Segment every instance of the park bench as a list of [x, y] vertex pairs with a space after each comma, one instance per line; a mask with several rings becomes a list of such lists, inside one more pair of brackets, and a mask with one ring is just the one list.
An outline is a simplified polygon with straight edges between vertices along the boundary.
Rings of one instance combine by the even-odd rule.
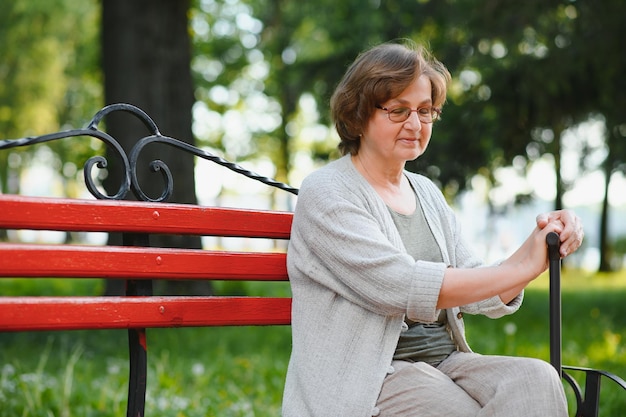
[[[0, 150], [7, 149], [71, 137], [88, 136], [102, 140], [117, 152], [125, 169], [125, 178], [119, 192], [113, 196], [101, 194], [91, 177], [91, 169], [104, 163], [101, 157], [90, 158], [84, 166], [85, 184], [96, 200], [34, 197], [0, 194], [0, 230], [49, 230], [65, 232], [95, 232], [122, 233], [122, 246], [101, 246], [60, 243], [0, 243], [0, 277], [58, 277], [71, 279], [94, 278], [121, 280], [125, 282], [125, 296], [95, 297], [0, 296], [0, 332], [13, 332], [103, 329], [128, 329], [130, 363], [127, 416], [144, 416], [147, 373], [146, 329], [166, 327], [265, 325], [290, 325], [291, 300], [287, 297], [163, 296], [153, 295], [152, 287], [155, 280], [222, 280], [287, 281], [285, 251], [244, 252], [229, 250], [177, 249], [154, 246], [152, 237], [163, 234], [231, 237], [257, 239], [288, 240], [293, 213], [283, 211], [210, 207], [166, 202], [172, 191], [172, 183], [168, 169], [160, 164], [159, 169], [165, 170], [165, 189], [159, 198], [151, 199], [141, 189], [136, 176], [137, 157], [147, 144], [158, 142], [216, 163], [248, 177], [296, 195], [298, 190], [262, 176], [186, 143], [161, 135], [153, 121], [142, 110], [127, 104], [116, 104], [106, 107], [96, 114], [87, 128], [22, 139], [0, 141]], [[626, 388], [626, 382], [609, 372], [561, 366], [561, 336], [558, 239], [551, 244], [551, 362], [573, 388], [578, 402], [577, 417], [597, 417], [601, 376]], [[140, 118], [151, 134], [139, 140], [127, 155], [116, 140], [96, 128], [101, 119], [113, 111], [127, 112]], [[564, 370], [587, 373], [584, 392]], [[138, 201], [124, 201], [131, 190]]]
[[[85, 183], [97, 200], [33, 197], [0, 194], [0, 229], [15, 230], [48, 230], [66, 232], [97, 232], [122, 233], [122, 246], [104, 246], [69, 244], [0, 243], [0, 277], [26, 277], [97, 278], [125, 280], [125, 295], [101, 297], [0, 297], [0, 332], [99, 329], [128, 329], [130, 368], [127, 416], [144, 416], [147, 372], [146, 329], [164, 327], [270, 325], [290, 325], [291, 298], [240, 296], [153, 296], [152, 285], [155, 280], [218, 280], [287, 281], [285, 251], [274, 250], [275, 245], [262, 244], [271, 248], [263, 252], [164, 248], [153, 246], [154, 236], [163, 234], [232, 237], [255, 239], [285, 240], [289, 238], [293, 213], [267, 210], [241, 209], [167, 203], [163, 201], [170, 195], [172, 183], [168, 181], [164, 193], [153, 202], [141, 191], [133, 171], [141, 146], [157, 141], [185, 150], [191, 149], [199, 156], [213, 161], [258, 180], [296, 194], [297, 190], [251, 172], [182, 142], [161, 136], [150, 118], [138, 108], [126, 105], [113, 105], [98, 113], [88, 128], [21, 140], [20, 146], [77, 136], [105, 138], [108, 144], [121, 151], [121, 146], [94, 127], [110, 111], [125, 111], [137, 116], [151, 129], [152, 135], [137, 143], [133, 156], [119, 155], [127, 169], [126, 178], [120, 192], [111, 198], [100, 193], [91, 179], [89, 169], [85, 167]], [[131, 189], [140, 201], [121, 201]], [[19, 142], [0, 141], [0, 148], [9, 148]]]

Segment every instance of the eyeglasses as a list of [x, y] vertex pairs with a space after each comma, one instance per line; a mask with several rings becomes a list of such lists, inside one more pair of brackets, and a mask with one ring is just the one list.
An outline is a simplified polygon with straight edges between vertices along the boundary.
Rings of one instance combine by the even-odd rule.
[[425, 107], [416, 109], [412, 109], [408, 107], [399, 107], [391, 109], [386, 108], [379, 105], [376, 105], [375, 107], [386, 112], [390, 121], [397, 123], [405, 122], [410, 116], [411, 112], [416, 112], [420, 121], [424, 123], [431, 123], [437, 120], [441, 114], [441, 109], [434, 107]]

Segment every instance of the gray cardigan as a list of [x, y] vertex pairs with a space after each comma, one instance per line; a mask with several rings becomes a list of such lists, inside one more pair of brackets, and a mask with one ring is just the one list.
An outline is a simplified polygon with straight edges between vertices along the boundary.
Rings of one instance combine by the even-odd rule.
[[[439, 312], [436, 306], [446, 267], [470, 268], [482, 266], [482, 262], [472, 254], [468, 244], [461, 238], [460, 227], [453, 212], [436, 186], [423, 176], [406, 172], [420, 200], [425, 216], [443, 255], [443, 263], [416, 261], [408, 255], [385, 203], [355, 168], [348, 155], [307, 176], [300, 189], [287, 256], [287, 263], [293, 296], [292, 319], [293, 344], [283, 399], [283, 417], [364, 417], [378, 414], [375, 405], [385, 376], [392, 371], [391, 360], [401, 331], [405, 328], [404, 316], [414, 321], [431, 322], [436, 320]], [[520, 307], [522, 299], [522, 293], [507, 306], [497, 297], [446, 311], [450, 326], [459, 350], [470, 351], [464, 333], [462, 313], [482, 314], [495, 318], [512, 313]]]

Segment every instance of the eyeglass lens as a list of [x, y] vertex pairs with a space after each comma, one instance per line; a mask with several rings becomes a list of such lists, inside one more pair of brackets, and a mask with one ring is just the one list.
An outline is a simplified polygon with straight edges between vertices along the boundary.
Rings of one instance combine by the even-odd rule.
[[387, 110], [388, 114], [390, 120], [396, 122], [404, 122], [409, 118], [411, 113], [415, 111], [422, 122], [430, 123], [437, 118], [438, 114], [436, 110], [432, 108], [422, 108], [414, 110], [407, 107], [402, 107], [394, 109]]

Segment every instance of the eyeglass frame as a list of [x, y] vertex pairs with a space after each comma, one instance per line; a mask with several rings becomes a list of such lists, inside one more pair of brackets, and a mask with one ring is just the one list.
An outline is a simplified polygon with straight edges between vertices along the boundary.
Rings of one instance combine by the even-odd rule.
[[[406, 106], [401, 106], [391, 109], [382, 106], [378, 104], [375, 105], [376, 108], [387, 112], [388, 119], [394, 123], [404, 123], [409, 119], [412, 112], [416, 112], [419, 120], [423, 123], [432, 123], [439, 119], [442, 112], [440, 108], [432, 106], [429, 108], [427, 107], [421, 107], [416, 109], [412, 109]], [[399, 109], [409, 109], [406, 119], [397, 121], [391, 119], [391, 111], [396, 111]], [[424, 114], [420, 114], [420, 110], [425, 110], [430, 109], [430, 120], [423, 120], [421, 116], [427, 116]]]

